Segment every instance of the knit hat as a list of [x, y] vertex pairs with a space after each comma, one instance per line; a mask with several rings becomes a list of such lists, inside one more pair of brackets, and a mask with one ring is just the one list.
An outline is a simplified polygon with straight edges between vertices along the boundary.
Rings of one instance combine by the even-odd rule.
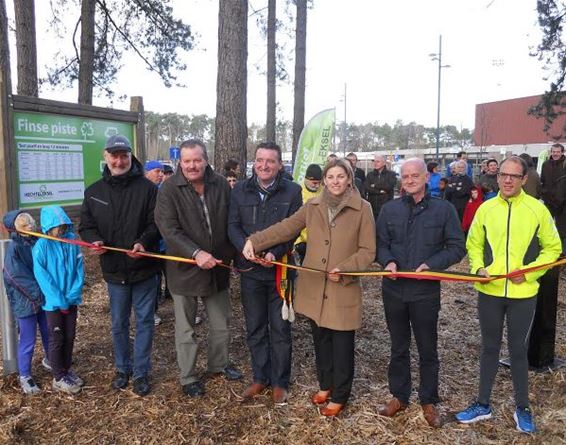
[[305, 175], [305, 179], [314, 180], [321, 180], [322, 178], [322, 170], [319, 164], [310, 164], [307, 168]]
[[146, 162], [144, 167], [146, 172], [156, 169], [158, 169], [162, 170], [163, 169], [163, 165], [160, 161], [154, 160], [150, 161], [148, 161]]

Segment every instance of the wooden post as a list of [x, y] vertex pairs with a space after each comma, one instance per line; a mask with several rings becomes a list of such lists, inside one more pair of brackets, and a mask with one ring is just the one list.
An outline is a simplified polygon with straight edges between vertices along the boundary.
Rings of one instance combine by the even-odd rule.
[[138, 112], [138, 121], [136, 125], [134, 146], [135, 144], [136, 150], [135, 155], [142, 164], [145, 163], [147, 156], [145, 142], [145, 118], [143, 102], [143, 97], [139, 96], [132, 96], [130, 103], [130, 111]]
[[[7, 29], [7, 19], [4, 1], [0, 2], [0, 216], [2, 216], [9, 210], [14, 208], [16, 199], [12, 174], [15, 170], [15, 165], [14, 152], [12, 144], [11, 93], [10, 60]], [[7, 238], [7, 234], [4, 231], [0, 237]]]

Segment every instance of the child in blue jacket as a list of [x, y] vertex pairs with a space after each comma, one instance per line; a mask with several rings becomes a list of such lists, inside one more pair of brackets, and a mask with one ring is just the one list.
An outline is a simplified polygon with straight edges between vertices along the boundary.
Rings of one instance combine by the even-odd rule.
[[[45, 297], [43, 308], [46, 313], [47, 323], [49, 331], [49, 358], [53, 375], [53, 389], [73, 394], [80, 392], [84, 383], [81, 378], [77, 376], [71, 368], [77, 316], [77, 307], [82, 301], [82, 289], [84, 282], [84, 276], [83, 257], [79, 246], [48, 239], [40, 238], [33, 248], [33, 259], [35, 276]], [[43, 233], [59, 238], [76, 239], [71, 221], [62, 208], [58, 206], [48, 206], [41, 209], [41, 224]]]
[[[35, 394], [41, 391], [32, 377], [31, 369], [38, 325], [40, 332], [46, 358], [48, 353], [48, 329], [45, 314], [42, 308], [44, 301], [44, 296], [34, 276], [33, 267], [32, 248], [35, 243], [35, 238], [23, 234], [19, 234], [16, 230], [35, 231], [37, 227], [32, 216], [19, 210], [15, 210], [6, 214], [3, 219], [3, 224], [10, 233], [12, 242], [8, 246], [4, 262], [3, 275], [4, 283], [7, 295], [13, 314], [17, 320], [19, 333], [18, 350], [18, 362], [20, 386], [25, 394]], [[42, 363], [45, 368], [51, 370], [48, 360], [44, 358]]]

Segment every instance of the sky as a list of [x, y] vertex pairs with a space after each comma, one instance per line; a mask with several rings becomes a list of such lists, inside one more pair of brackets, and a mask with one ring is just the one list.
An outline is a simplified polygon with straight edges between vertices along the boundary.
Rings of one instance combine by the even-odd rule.
[[[431, 60], [430, 54], [439, 52], [439, 36], [442, 35], [442, 65], [451, 65], [442, 69], [440, 124], [474, 129], [475, 104], [541, 94], [548, 85], [542, 63], [530, 55], [540, 40], [535, 0], [314, 0], [314, 7], [308, 11], [307, 27], [306, 120], [321, 110], [335, 107], [337, 120], [358, 123], [373, 122], [394, 124], [398, 120], [435, 127], [437, 115], [438, 62]], [[125, 56], [115, 91], [128, 96], [143, 96], [145, 109], [149, 111], [215, 115], [216, 88], [218, 0], [172, 0], [175, 15], [191, 25], [198, 37], [196, 49], [181, 56], [188, 69], [178, 75], [187, 88], [165, 88], [155, 74], [146, 71], [135, 57]], [[266, 111], [266, 79], [255, 66], [266, 65], [266, 42], [259, 33], [255, 18], [249, 19], [248, 93], [248, 123], [264, 123]], [[53, 49], [62, 44], [55, 44], [45, 28], [48, 1], [36, 1], [39, 65], [44, 65], [53, 59]], [[277, 95], [279, 106], [278, 119], [291, 121], [293, 117], [293, 60], [286, 65], [292, 78], [278, 86]], [[77, 92], [76, 88], [64, 91], [42, 91], [39, 96], [59, 100], [76, 101]], [[266, 6], [267, 0], [249, 0], [249, 13]], [[80, 12], [69, 9], [70, 32]], [[114, 108], [129, 109], [129, 98], [123, 102], [114, 102]], [[107, 106], [105, 98], [94, 98], [94, 105]], [[287, 45], [287, 56], [293, 59], [294, 45]], [[281, 17], [284, 0], [279, 0], [278, 8]], [[343, 107], [346, 84], [346, 113]], [[16, 66], [14, 48], [12, 70]]]

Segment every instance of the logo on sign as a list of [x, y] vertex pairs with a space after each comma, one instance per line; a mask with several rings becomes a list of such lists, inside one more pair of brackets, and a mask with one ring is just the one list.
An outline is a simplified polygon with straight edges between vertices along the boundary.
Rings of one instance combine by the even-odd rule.
[[32, 191], [24, 193], [25, 198], [44, 199], [48, 199], [52, 197], [53, 196], [53, 192], [49, 190], [46, 184], [42, 184], [41, 186], [40, 184], [38, 191]]

